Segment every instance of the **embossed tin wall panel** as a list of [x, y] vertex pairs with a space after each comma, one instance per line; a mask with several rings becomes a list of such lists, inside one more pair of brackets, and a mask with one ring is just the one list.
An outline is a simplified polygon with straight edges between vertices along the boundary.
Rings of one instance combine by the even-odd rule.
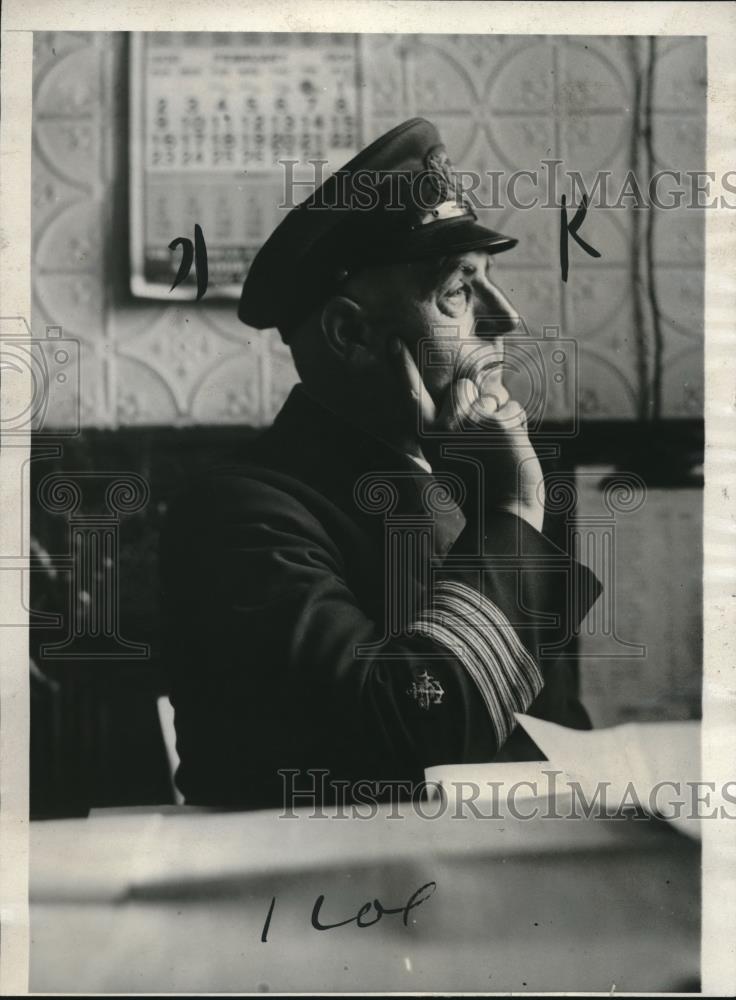
[[[289, 355], [274, 332], [258, 333], [238, 323], [232, 304], [136, 303], [127, 291], [128, 115], [128, 38], [120, 33], [44, 33], [35, 35], [33, 162], [33, 332], [40, 337], [52, 323], [80, 342], [84, 425], [223, 423], [261, 425], [270, 422], [296, 377]], [[514, 36], [372, 36], [364, 37], [367, 73], [365, 91], [366, 141], [415, 113], [436, 121], [456, 164], [464, 170], [540, 170], [540, 159], [558, 159], [590, 185], [599, 169], [609, 170], [616, 191], [636, 160], [640, 171], [646, 159], [645, 136], [636, 132], [637, 86], [647, 54], [648, 39]], [[498, 260], [498, 278], [536, 336], [548, 325], [579, 344], [580, 414], [587, 419], [633, 418], [651, 406], [652, 365], [661, 354], [661, 414], [666, 417], [701, 417], [703, 392], [703, 213], [688, 209], [656, 212], [651, 274], [643, 250], [647, 212], [631, 208], [590, 210], [580, 233], [604, 255], [594, 261], [572, 244], [569, 281], [560, 282], [559, 209], [488, 209], [481, 213], [488, 224], [519, 236], [518, 250]], [[706, 69], [704, 39], [658, 40], [653, 73], [651, 128], [654, 166], [682, 171], [704, 169]], [[565, 420], [575, 403], [568, 392], [553, 393], [548, 418]], [[650, 296], [636, 309], [634, 293], [654, 277], [657, 326]], [[51, 419], [63, 427], [71, 417], [60, 409]], [[521, 200], [530, 194], [522, 179], [516, 190]]]

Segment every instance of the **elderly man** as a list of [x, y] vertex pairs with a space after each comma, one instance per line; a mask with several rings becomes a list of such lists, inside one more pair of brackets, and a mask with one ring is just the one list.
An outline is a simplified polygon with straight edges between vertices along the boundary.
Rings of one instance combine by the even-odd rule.
[[527, 712], [568, 725], [588, 725], [568, 672], [549, 652], [568, 637], [598, 595], [598, 581], [543, 536], [544, 494], [541, 468], [527, 434], [525, 413], [503, 386], [503, 338], [517, 328], [519, 318], [493, 278], [493, 257], [517, 242], [482, 226], [463, 199], [434, 125], [414, 118], [378, 139], [286, 217], [255, 258], [244, 285], [238, 316], [252, 328], [277, 328], [290, 347], [300, 379], [269, 431], [172, 505], [163, 553], [168, 662], [181, 763], [176, 782], [191, 803], [262, 807], [282, 804], [285, 774], [300, 773], [297, 787], [310, 787], [309, 770], [326, 772], [316, 791], [329, 801], [333, 786], [351, 792], [357, 782], [417, 784], [428, 765], [539, 757], [539, 753], [515, 724], [514, 712]]

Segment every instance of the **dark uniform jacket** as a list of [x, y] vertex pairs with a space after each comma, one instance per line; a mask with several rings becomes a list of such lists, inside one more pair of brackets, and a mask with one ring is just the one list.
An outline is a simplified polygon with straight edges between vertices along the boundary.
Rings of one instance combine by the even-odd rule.
[[230, 466], [220, 468], [171, 504], [162, 549], [166, 655], [181, 765], [175, 778], [188, 803], [251, 807], [280, 807], [286, 779], [278, 772], [299, 770], [296, 787], [310, 788], [307, 769], [329, 771], [330, 781], [422, 781], [425, 766], [440, 764], [542, 757], [512, 718], [517, 710], [571, 726], [588, 727], [568, 666], [554, 658], [600, 592], [596, 578], [523, 520], [509, 513], [465, 516], [442, 489], [442, 478], [423, 473], [414, 462], [321, 408], [297, 385], [272, 426]]

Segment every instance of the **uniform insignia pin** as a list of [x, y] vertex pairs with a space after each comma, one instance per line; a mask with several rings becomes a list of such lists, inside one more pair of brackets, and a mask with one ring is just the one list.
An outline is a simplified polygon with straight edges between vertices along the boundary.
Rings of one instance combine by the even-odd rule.
[[444, 690], [439, 682], [430, 674], [425, 670], [418, 679], [413, 681], [411, 687], [407, 692], [418, 702], [420, 708], [428, 710], [431, 704], [441, 704], [444, 694]]

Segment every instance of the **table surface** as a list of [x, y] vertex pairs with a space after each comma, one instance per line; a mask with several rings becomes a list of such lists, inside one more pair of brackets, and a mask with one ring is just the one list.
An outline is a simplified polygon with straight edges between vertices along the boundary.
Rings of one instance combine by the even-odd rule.
[[[185, 810], [101, 811], [87, 819], [35, 822], [31, 830], [31, 992], [95, 992], [568, 991], [641, 992], [697, 990], [699, 962], [700, 846], [656, 820], [466, 818], [423, 819], [403, 806], [368, 820], [303, 813], [288, 820], [273, 812], [225, 813]], [[400, 911], [419, 888], [428, 884], [425, 901], [408, 911], [380, 914], [374, 903]], [[321, 931], [312, 926], [313, 907], [319, 896], [325, 897], [318, 915], [322, 923], [343, 924]], [[265, 943], [261, 938], [271, 902], [276, 897]]]

